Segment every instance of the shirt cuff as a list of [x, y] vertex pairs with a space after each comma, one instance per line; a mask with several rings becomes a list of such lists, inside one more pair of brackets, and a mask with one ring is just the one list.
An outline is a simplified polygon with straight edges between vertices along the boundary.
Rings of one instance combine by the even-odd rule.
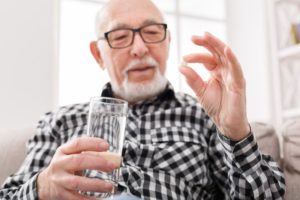
[[247, 176], [251, 174], [257, 170], [259, 170], [260, 166], [261, 156], [260, 152], [259, 152], [257, 143], [252, 132], [250, 132], [248, 136], [242, 140], [240, 141], [234, 141], [228, 138], [218, 131], [218, 136], [220, 141], [222, 145], [225, 150], [225, 154], [227, 159], [231, 165], [235, 168], [240, 170], [240, 172]]
[[19, 195], [20, 199], [25, 200], [38, 200], [37, 187], [37, 181], [38, 173], [32, 177], [23, 185], [22, 186]]

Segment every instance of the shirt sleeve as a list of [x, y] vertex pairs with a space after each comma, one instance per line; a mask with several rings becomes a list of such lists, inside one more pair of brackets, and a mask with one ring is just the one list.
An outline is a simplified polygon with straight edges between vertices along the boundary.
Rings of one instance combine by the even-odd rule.
[[40, 171], [44, 168], [50, 163], [51, 159], [55, 152], [58, 145], [55, 141], [57, 141], [54, 135], [49, 122], [51, 119], [48, 112], [39, 122], [37, 128], [37, 132], [33, 138], [31, 138], [27, 144], [27, 156], [18, 172], [8, 177], [5, 181], [0, 190], [0, 199], [11, 200], [29, 200], [38, 199], [37, 192], [37, 177]]
[[263, 154], [259, 151], [257, 143], [252, 133], [249, 134], [249, 136], [242, 140], [237, 142], [231, 140], [215, 130], [214, 139], [211, 140], [210, 158], [212, 161], [211, 170], [216, 179], [221, 190], [229, 192], [230, 199], [260, 199], [264, 200], [269, 199], [282, 199], [285, 192], [285, 182], [283, 174], [277, 163], [269, 156]]

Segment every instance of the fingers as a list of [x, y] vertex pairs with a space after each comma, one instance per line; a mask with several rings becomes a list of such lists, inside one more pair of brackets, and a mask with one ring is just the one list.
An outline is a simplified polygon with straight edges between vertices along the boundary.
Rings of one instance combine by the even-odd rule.
[[82, 154], [75, 154], [64, 156], [57, 160], [56, 165], [57, 166], [61, 166], [67, 171], [72, 172], [79, 171], [87, 169], [91, 169], [98, 170], [106, 172], [110, 172], [114, 169], [120, 167], [119, 163], [114, 162], [104, 158], [104, 156], [85, 153], [80, 153]]
[[202, 46], [208, 50], [212, 55], [215, 60], [215, 61], [219, 61], [219, 55], [218, 51], [216, 51], [214, 47], [211, 45], [210, 44], [207, 40], [206, 36], [205, 35], [203, 36], [192, 36], [192, 42], [197, 45]]
[[91, 154], [93, 155], [100, 156], [106, 160], [113, 163], [117, 166], [119, 167], [120, 166], [122, 161], [122, 157], [117, 153], [113, 152], [82, 152], [85, 153]]
[[226, 47], [225, 50], [225, 54], [229, 62], [228, 61], [229, 68], [233, 77], [234, 80], [236, 80], [237, 85], [236, 87], [239, 87], [238, 86], [244, 88], [245, 86], [245, 82], [243, 74], [242, 69], [236, 57], [233, 53], [231, 49], [228, 47]]
[[245, 82], [241, 66], [236, 57], [230, 48], [224, 43], [216, 37], [209, 33], [206, 33], [202, 36], [193, 36], [192, 41], [196, 44], [204, 47], [210, 52], [212, 56], [210, 56], [207, 54], [191, 54], [184, 57], [185, 62], [198, 62], [204, 64], [207, 70], [211, 71], [217, 69], [224, 69], [228, 71], [232, 77], [232, 82], [235, 87], [240, 87], [244, 88]]
[[193, 36], [192, 39], [193, 43], [205, 47], [214, 57], [216, 62], [224, 64], [226, 64], [224, 59], [225, 55], [224, 54], [224, 50], [226, 46], [224, 43], [210, 33], [206, 32], [203, 36]]
[[119, 160], [111, 156], [111, 160], [103, 155], [99, 154], [101, 150], [102, 151], [107, 151], [109, 145], [103, 140], [98, 138], [83, 137], [77, 138], [65, 144], [58, 148], [58, 152], [60, 152], [61, 156], [56, 156], [53, 160], [52, 167], [54, 171], [63, 169], [73, 174], [74, 173], [82, 170], [89, 169], [93, 169], [102, 171], [106, 172], [110, 172], [114, 169], [118, 168], [121, 162], [121, 158], [119, 155]]
[[62, 191], [60, 195], [59, 199], [69, 200], [73, 199], [71, 200], [75, 199], [74, 200], [76, 199], [77, 200], [98, 200], [95, 198], [86, 196], [81, 194], [77, 192]]
[[104, 193], [111, 192], [114, 186], [111, 182], [109, 182], [102, 180], [94, 178], [90, 178], [79, 176], [71, 175], [73, 176], [66, 176], [64, 179], [63, 178], [61, 183], [66, 190], [77, 192], [75, 191], [80, 191], [97, 192]]
[[81, 137], [73, 140], [59, 147], [58, 150], [62, 152], [64, 154], [73, 154], [80, 153], [84, 151], [105, 151], [107, 150], [109, 146], [107, 142], [102, 139], [98, 138], [85, 137]]
[[216, 69], [215, 68], [217, 64], [213, 56], [206, 53], [195, 53], [193, 54], [189, 54], [183, 57], [183, 60], [188, 63], [202, 63], [205, 67], [206, 69], [210, 71], [214, 69]]
[[[224, 55], [224, 50], [226, 46], [226, 44], [224, 43], [216, 37], [210, 33], [206, 32], [203, 37], [206, 44], [207, 44], [211, 47], [213, 47], [213, 49], [220, 55], [218, 56], [223, 55]], [[192, 40], [193, 42], [197, 40], [196, 39], [195, 37], [193, 41], [193, 37]]]
[[[73, 140], [59, 147], [49, 165], [39, 176], [38, 181], [40, 188], [48, 188], [44, 190], [40, 190], [39, 194], [56, 199], [86, 199], [84, 200], [93, 199], [78, 193], [78, 191], [88, 191], [107, 192], [112, 191], [113, 185], [102, 180], [94, 179], [75, 175], [76, 172], [88, 169], [110, 172], [121, 165], [117, 163], [115, 158], [111, 161], [99, 152], [107, 151], [109, 145], [103, 140], [98, 138], [82, 137]], [[60, 195], [64, 198], [53, 198], [55, 197], [59, 197]]]
[[180, 67], [180, 71], [186, 78], [186, 80], [188, 84], [192, 89], [195, 93], [197, 97], [201, 98], [202, 97], [206, 87], [206, 83], [203, 80], [192, 68], [183, 65]]
[[[85, 182], [89, 178], [82, 179], [82, 177], [71, 174], [68, 174], [63, 172], [59, 172], [55, 174], [48, 168], [44, 169], [38, 176], [37, 180], [38, 196], [39, 199], [63, 199], [68, 200], [66, 199], [87, 200], [92, 200], [93, 198], [88, 197], [78, 193], [80, 191], [84, 189], [88, 191], [90, 187], [94, 191], [104, 192], [108, 192], [112, 190], [113, 186], [112, 184], [102, 181], [94, 183], [95, 182]], [[94, 186], [90, 184], [94, 184], [98, 186], [96, 191]], [[90, 186], [84, 186], [84, 184], [88, 184]]]

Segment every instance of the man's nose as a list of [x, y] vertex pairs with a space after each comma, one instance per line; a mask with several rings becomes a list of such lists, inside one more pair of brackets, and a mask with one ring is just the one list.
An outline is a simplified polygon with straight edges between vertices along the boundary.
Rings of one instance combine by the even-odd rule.
[[148, 47], [143, 40], [140, 34], [138, 33], [136, 33], [134, 37], [134, 39], [133, 43], [131, 47], [131, 55], [135, 57], [142, 57], [146, 54], [147, 54], [149, 50]]

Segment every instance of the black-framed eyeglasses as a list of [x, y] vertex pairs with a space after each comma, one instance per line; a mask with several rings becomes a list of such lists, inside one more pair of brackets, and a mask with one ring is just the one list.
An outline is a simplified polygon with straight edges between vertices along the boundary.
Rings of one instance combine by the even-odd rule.
[[134, 40], [135, 33], [139, 33], [141, 37], [144, 42], [149, 44], [154, 43], [158, 43], [164, 41], [166, 37], [167, 24], [162, 23], [158, 23], [156, 24], [152, 24], [146, 25], [136, 29], [124, 28], [117, 29], [104, 33], [104, 37], [101, 37], [97, 39], [100, 40], [106, 40], [111, 48], [118, 49], [125, 48], [132, 45]]

